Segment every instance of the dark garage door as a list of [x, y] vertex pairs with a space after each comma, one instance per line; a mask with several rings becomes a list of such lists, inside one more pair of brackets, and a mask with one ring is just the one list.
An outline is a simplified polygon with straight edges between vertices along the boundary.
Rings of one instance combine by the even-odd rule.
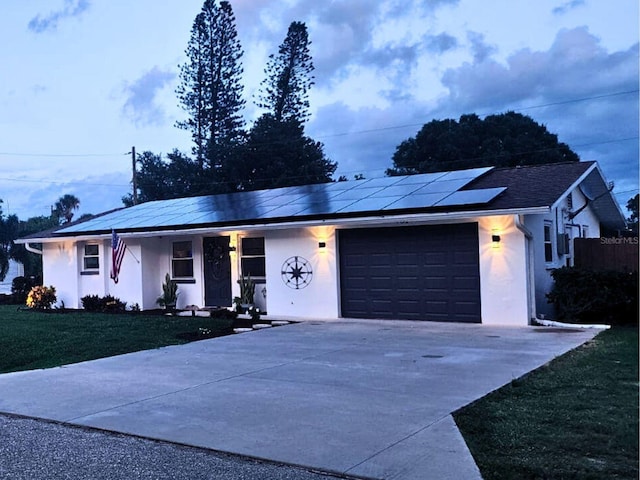
[[402, 319], [465, 322], [481, 322], [480, 295], [478, 233], [477, 223], [395, 228], [375, 228], [340, 230], [339, 235], [341, 295], [342, 316], [356, 318]]

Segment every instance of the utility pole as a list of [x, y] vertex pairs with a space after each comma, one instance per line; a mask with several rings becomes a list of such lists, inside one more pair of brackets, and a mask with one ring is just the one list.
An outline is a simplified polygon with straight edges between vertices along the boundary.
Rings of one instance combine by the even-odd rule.
[[135, 146], [132, 146], [131, 152], [132, 158], [132, 172], [133, 200], [133, 204], [136, 205], [138, 204], [137, 183], [136, 157]]

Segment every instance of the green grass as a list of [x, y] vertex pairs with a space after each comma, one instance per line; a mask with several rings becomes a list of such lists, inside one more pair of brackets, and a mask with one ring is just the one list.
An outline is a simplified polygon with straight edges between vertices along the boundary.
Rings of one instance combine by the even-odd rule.
[[593, 340], [547, 365], [456, 412], [454, 417], [476, 461], [485, 480], [518, 479], [594, 479], [638, 479], [638, 330], [631, 328], [615, 328], [600, 334]]
[[230, 333], [233, 321], [203, 317], [172, 317], [160, 315], [132, 314], [105, 314], [80, 312], [56, 313], [48, 313], [32, 311], [18, 311], [16, 306], [0, 306], [0, 373], [49, 367], [89, 360], [169, 345], [186, 343], [185, 335], [197, 336], [200, 328], [208, 329], [214, 334], [225, 334]]

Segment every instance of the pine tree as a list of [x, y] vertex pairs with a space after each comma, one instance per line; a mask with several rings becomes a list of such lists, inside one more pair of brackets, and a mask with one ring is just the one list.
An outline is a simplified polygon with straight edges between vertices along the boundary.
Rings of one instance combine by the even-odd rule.
[[237, 163], [234, 177], [241, 180], [236, 188], [242, 190], [252, 190], [330, 182], [337, 165], [325, 157], [322, 144], [304, 135], [302, 124], [294, 119], [277, 121], [271, 114], [265, 114], [256, 121], [248, 135], [248, 139], [242, 150], [242, 161]]
[[314, 69], [309, 50], [309, 41], [306, 26], [303, 22], [291, 22], [284, 42], [280, 45], [277, 56], [271, 55], [265, 72], [266, 77], [262, 84], [259, 106], [268, 110], [252, 126], [240, 157], [234, 166], [234, 176], [238, 181], [236, 189], [247, 190], [329, 182], [337, 166], [325, 157], [322, 144], [304, 135], [304, 124], [308, 117], [308, 92], [313, 84], [311, 73]]
[[205, 0], [201, 13], [196, 16], [191, 32], [191, 36], [186, 52], [189, 61], [181, 66], [180, 76], [182, 83], [177, 89], [178, 99], [189, 116], [186, 121], [178, 122], [177, 126], [191, 131], [194, 143], [193, 152], [200, 170], [206, 173], [221, 185], [235, 148], [242, 139], [244, 122], [241, 113], [243, 106], [241, 77], [243, 70], [240, 61], [243, 53], [237, 34], [232, 7], [228, 1], [221, 1], [219, 5], [213, 0]]
[[308, 92], [313, 84], [313, 78], [311, 74], [314, 68], [309, 50], [310, 43], [306, 26], [303, 22], [294, 21], [290, 24], [286, 38], [279, 48], [278, 56], [271, 55], [265, 72], [268, 77], [262, 82], [263, 88], [258, 106], [267, 109], [277, 121], [293, 119], [303, 122], [307, 119], [309, 106], [308, 97]]

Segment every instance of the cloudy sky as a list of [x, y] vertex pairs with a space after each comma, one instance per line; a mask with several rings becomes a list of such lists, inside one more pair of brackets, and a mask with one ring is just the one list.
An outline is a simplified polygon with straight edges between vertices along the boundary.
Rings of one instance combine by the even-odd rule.
[[[312, 114], [306, 133], [324, 143], [327, 155], [339, 164], [337, 175], [383, 176], [397, 145], [432, 119], [456, 118], [469, 112], [484, 116], [514, 109], [545, 125], [585, 160], [598, 160], [622, 206], [638, 192], [639, 130], [638, 67], [638, 0], [232, 0], [243, 55], [247, 123], [260, 115], [253, 103], [267, 58], [283, 40], [290, 22], [298, 19], [307, 23], [312, 45], [316, 83], [310, 95]], [[49, 213], [51, 205], [63, 194], [72, 193], [81, 200], [81, 213], [96, 213], [121, 206], [120, 198], [130, 190], [132, 146], [157, 153], [191, 149], [189, 133], [173, 127], [176, 121], [185, 118], [174, 93], [193, 21], [202, 6], [202, 0], [2, 0], [0, 7], [0, 167], [0, 196], [4, 213], [17, 214], [21, 219]]]

